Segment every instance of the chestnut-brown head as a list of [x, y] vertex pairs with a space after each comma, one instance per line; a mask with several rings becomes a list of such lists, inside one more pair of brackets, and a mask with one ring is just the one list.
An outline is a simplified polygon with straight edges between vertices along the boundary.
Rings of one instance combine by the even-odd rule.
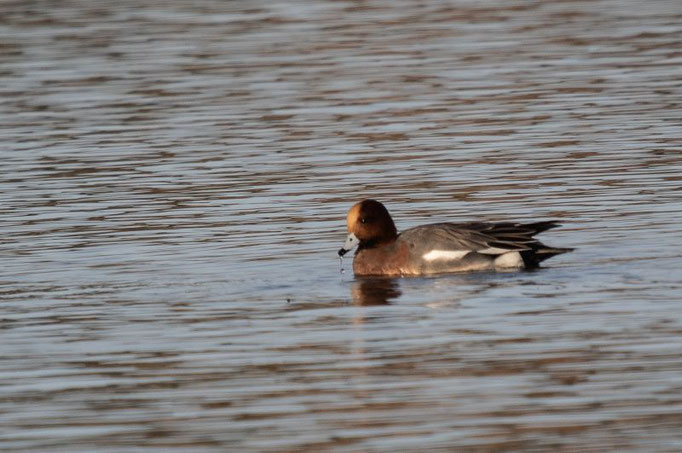
[[391, 242], [395, 240], [398, 234], [394, 223], [389, 213], [382, 203], [372, 199], [364, 200], [354, 205], [349, 211], [347, 215], [347, 227], [349, 233], [344, 247], [339, 250], [338, 255], [342, 256], [356, 246], [363, 248], [367, 248]]

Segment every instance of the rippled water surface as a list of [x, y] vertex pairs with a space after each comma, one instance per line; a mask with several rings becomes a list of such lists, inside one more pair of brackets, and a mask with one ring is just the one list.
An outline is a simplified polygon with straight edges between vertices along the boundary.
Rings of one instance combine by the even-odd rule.
[[[237, 452], [542, 451], [681, 451], [682, 440], [682, 4], [678, 1], [303, 1], [100, 2], [75, 0], [0, 2], [0, 445], [5, 451], [233, 451]], [[435, 221], [559, 219], [564, 227], [542, 235], [550, 245], [578, 248], [535, 272], [465, 274], [430, 278], [354, 279], [349, 258], [340, 266], [336, 253], [345, 238], [345, 212], [355, 202], [370, 196], [387, 204], [400, 229]]]

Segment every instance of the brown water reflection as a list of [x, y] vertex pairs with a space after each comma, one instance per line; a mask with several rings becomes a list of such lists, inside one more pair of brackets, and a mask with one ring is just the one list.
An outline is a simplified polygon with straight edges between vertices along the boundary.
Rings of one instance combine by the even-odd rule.
[[360, 306], [382, 305], [389, 304], [391, 300], [399, 298], [402, 294], [397, 280], [390, 278], [362, 278], [352, 283], [351, 291], [353, 303]]
[[[682, 257], [681, 42], [682, 7], [679, 1], [600, 1], [458, 2], [398, 1], [102, 2], [71, 0], [58, 3], [5, 1], [0, 8], [0, 256], [0, 449], [8, 451], [461, 451], [679, 451], [682, 444], [681, 261]], [[578, 249], [555, 259], [539, 272], [465, 275], [407, 279], [354, 279], [349, 270], [340, 274], [335, 253], [344, 237], [347, 207], [367, 196], [387, 203], [400, 229], [435, 221], [560, 219], [565, 226], [546, 234], [549, 243]]]

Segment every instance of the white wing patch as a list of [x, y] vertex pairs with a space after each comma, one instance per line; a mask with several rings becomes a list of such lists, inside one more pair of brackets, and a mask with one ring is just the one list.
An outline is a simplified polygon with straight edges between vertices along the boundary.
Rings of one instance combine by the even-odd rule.
[[471, 251], [461, 250], [432, 250], [422, 256], [426, 261], [443, 260], [453, 260], [460, 259], [469, 253]]

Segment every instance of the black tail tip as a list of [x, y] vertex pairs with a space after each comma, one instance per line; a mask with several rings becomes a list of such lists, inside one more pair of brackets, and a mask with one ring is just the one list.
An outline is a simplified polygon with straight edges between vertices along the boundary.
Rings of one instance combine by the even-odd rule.
[[529, 250], [521, 252], [521, 255], [526, 269], [535, 269], [539, 267], [540, 263], [555, 256], [575, 250], [574, 248], [563, 248], [543, 247], [536, 250]]

